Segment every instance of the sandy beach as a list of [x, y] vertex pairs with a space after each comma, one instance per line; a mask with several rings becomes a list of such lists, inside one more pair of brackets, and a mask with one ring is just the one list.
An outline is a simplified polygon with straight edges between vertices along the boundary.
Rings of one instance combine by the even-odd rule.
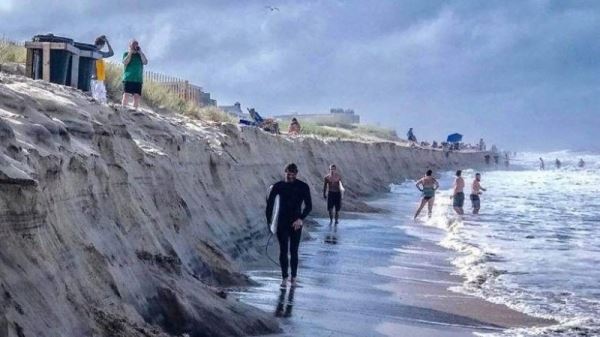
[[407, 234], [404, 229], [434, 231], [438, 229], [421, 227], [412, 223], [401, 222], [401, 215], [413, 205], [399, 206], [397, 198], [389, 196], [369, 204], [394, 212], [378, 214], [351, 214], [352, 219], [344, 219], [337, 229], [328, 225], [328, 219], [319, 219], [319, 224], [311, 228], [311, 239], [302, 244], [299, 276], [302, 286], [296, 289], [279, 290], [279, 273], [276, 268], [269, 267], [251, 272], [252, 277], [262, 285], [236, 294], [242, 301], [271, 313], [280, 320], [284, 333], [276, 336], [443, 336], [452, 337], [504, 330], [508, 328], [547, 325], [553, 322], [525, 315], [502, 305], [493, 304], [478, 298], [449, 291], [448, 287], [457, 286], [463, 281], [458, 276], [452, 275], [453, 267], [448, 260], [453, 253], [430, 242]]

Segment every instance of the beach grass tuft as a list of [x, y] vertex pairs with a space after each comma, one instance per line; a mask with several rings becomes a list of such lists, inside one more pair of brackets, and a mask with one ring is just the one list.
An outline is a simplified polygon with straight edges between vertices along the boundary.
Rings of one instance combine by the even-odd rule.
[[302, 122], [302, 134], [307, 135], [313, 135], [321, 137], [332, 138], [351, 139], [355, 139], [359, 137], [355, 134], [349, 130], [345, 129], [328, 126], [320, 125], [316, 123], [310, 122]]
[[398, 141], [400, 140], [395, 130], [369, 125], [342, 124], [328, 125], [319, 124], [312, 122], [301, 122], [302, 128], [302, 134], [344, 139], [374, 139], [394, 141]]
[[26, 48], [17, 44], [1, 39], [0, 40], [0, 63], [25, 63], [26, 59]]
[[395, 130], [366, 124], [361, 124], [356, 126], [354, 130], [357, 134], [362, 135], [375, 137], [381, 139], [393, 141], [399, 141], [400, 139], [397, 134]]

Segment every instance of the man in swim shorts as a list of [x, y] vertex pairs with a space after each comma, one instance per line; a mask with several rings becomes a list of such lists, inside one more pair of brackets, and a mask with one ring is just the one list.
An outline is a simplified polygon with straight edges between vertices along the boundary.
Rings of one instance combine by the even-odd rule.
[[456, 170], [456, 177], [454, 183], [452, 199], [453, 199], [453, 208], [457, 214], [461, 215], [465, 214], [463, 209], [465, 196], [464, 195], [464, 191], [465, 184], [464, 180], [461, 176], [462, 172], [461, 170]]
[[480, 185], [481, 177], [480, 173], [476, 173], [475, 178], [472, 184], [472, 192], [470, 196], [470, 198], [472, 205], [473, 210], [473, 214], [479, 214], [480, 204], [480, 199], [479, 195], [483, 193], [480, 191], [485, 191], [487, 190]]
[[323, 193], [323, 197], [327, 200], [327, 209], [329, 214], [330, 220], [330, 226], [333, 222], [334, 218], [333, 210], [335, 207], [335, 224], [337, 225], [339, 222], [339, 212], [341, 208], [342, 195], [341, 194], [341, 175], [337, 171], [337, 167], [332, 163], [329, 168], [329, 174], [324, 177]]
[[432, 210], [435, 198], [435, 191], [439, 188], [439, 184], [436, 179], [432, 175], [432, 170], [427, 170], [426, 175], [417, 181], [416, 186], [422, 193], [421, 203], [416, 212], [413, 219], [416, 219], [427, 202], [428, 206], [428, 217], [431, 217], [432, 213]]
[[[287, 285], [288, 273], [288, 267], [291, 263], [291, 285], [295, 287], [297, 280], [298, 256], [298, 252], [303, 224], [303, 220], [308, 216], [312, 209], [312, 204], [309, 186], [304, 182], [296, 179], [298, 171], [297, 166], [293, 163], [289, 163], [285, 169], [285, 180], [275, 183], [272, 187], [267, 200], [266, 215], [267, 223], [271, 223], [275, 199], [278, 194], [280, 197], [280, 204], [276, 235], [279, 243], [280, 251], [279, 259], [282, 275], [282, 287]], [[288, 248], [289, 250], [290, 260], [288, 265]]]

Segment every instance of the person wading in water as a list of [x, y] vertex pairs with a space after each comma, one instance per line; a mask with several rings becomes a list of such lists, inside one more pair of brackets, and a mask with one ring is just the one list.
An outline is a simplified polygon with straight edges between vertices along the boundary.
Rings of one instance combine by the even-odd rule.
[[421, 203], [417, 210], [415, 214], [414, 219], [416, 219], [425, 205], [428, 204], [428, 217], [431, 217], [435, 198], [435, 191], [439, 188], [439, 184], [436, 179], [432, 175], [432, 170], [427, 170], [426, 175], [417, 181], [416, 186], [422, 193]]

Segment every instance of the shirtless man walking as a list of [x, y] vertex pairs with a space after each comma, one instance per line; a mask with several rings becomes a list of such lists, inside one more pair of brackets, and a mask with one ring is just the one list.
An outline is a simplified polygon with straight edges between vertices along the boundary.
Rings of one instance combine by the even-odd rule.
[[330, 226], [333, 222], [334, 218], [333, 210], [335, 207], [335, 224], [337, 225], [339, 222], [339, 212], [341, 208], [341, 202], [342, 198], [341, 191], [341, 175], [337, 171], [335, 164], [331, 164], [329, 168], [329, 174], [324, 177], [323, 194], [323, 198], [327, 200], [327, 209], [329, 213], [330, 221]]
[[480, 199], [479, 195], [483, 193], [480, 191], [485, 191], [487, 190], [480, 185], [481, 177], [480, 173], [476, 173], [475, 178], [472, 184], [472, 192], [470, 196], [470, 199], [472, 203], [473, 210], [473, 214], [479, 214], [480, 204]]
[[435, 191], [439, 188], [439, 184], [436, 179], [432, 175], [432, 170], [428, 170], [425, 176], [420, 179], [416, 183], [416, 187], [422, 192], [422, 196], [421, 203], [416, 212], [413, 219], [416, 219], [427, 202], [428, 206], [428, 217], [431, 217], [435, 196]]
[[456, 177], [454, 182], [453, 193], [452, 197], [453, 199], [453, 208], [457, 214], [461, 215], [465, 214], [464, 213], [463, 207], [465, 198], [463, 189], [464, 191], [465, 184], [464, 179], [461, 177], [462, 171], [457, 169], [456, 173]]

